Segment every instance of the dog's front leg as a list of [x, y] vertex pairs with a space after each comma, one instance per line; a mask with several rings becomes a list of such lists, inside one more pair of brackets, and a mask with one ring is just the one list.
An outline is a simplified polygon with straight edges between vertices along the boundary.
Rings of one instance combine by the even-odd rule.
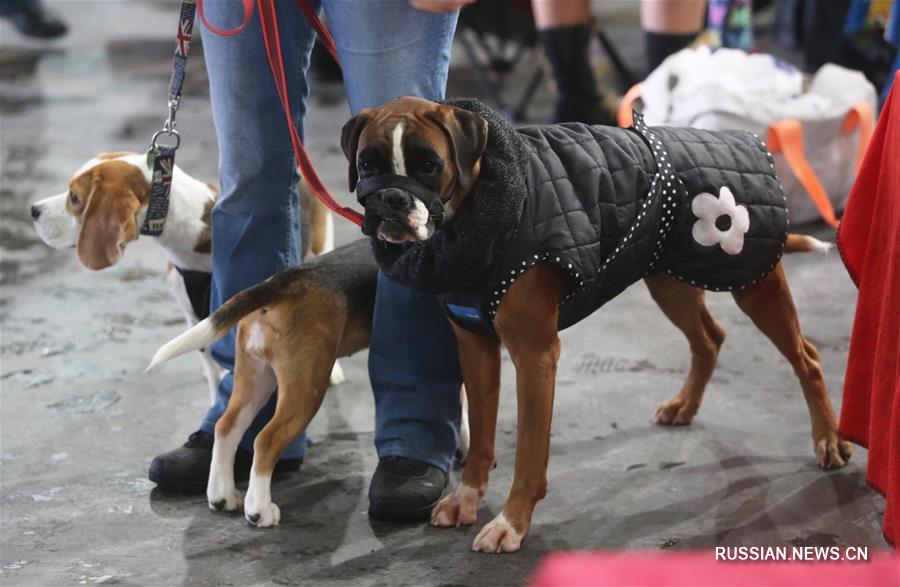
[[500, 380], [500, 343], [498, 339], [481, 336], [470, 332], [453, 324], [453, 328], [457, 338], [461, 368], [468, 398], [470, 442], [467, 458], [461, 481], [454, 491], [442, 499], [434, 508], [431, 519], [433, 525], [442, 527], [468, 525], [476, 521], [478, 509], [487, 490], [489, 474], [495, 459], [495, 439]]
[[550, 432], [557, 366], [560, 353], [560, 342], [558, 336], [558, 308], [564, 288], [564, 278], [558, 270], [549, 264], [535, 266], [515, 282], [501, 302], [495, 323], [496, 328], [515, 365], [518, 409], [517, 440], [514, 481], [508, 498], [500, 514], [484, 527], [474, 540], [473, 550], [496, 553], [518, 551], [529, 528], [533, 510], [546, 493]]
[[[166, 282], [169, 289], [179, 306], [189, 327], [193, 327], [200, 321], [194, 310], [187, 291], [183, 276], [170, 262], [166, 270]], [[213, 359], [210, 348], [205, 348], [200, 351], [204, 374], [207, 381], [211, 406], [215, 403], [218, 387], [224, 372]]]

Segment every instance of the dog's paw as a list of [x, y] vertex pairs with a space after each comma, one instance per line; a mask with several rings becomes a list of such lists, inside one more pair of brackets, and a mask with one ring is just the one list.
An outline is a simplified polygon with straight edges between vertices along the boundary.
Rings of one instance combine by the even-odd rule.
[[852, 454], [852, 448], [849, 442], [841, 439], [836, 431], [832, 431], [815, 442], [816, 463], [821, 468], [827, 470], [840, 468], [845, 466], [849, 460]]
[[525, 534], [517, 532], [502, 513], [501, 513], [485, 526], [474, 539], [472, 550], [477, 552], [496, 553], [508, 553], [515, 552], [521, 549]]
[[245, 517], [248, 523], [253, 526], [259, 528], [267, 528], [277, 526], [280, 520], [280, 509], [276, 504], [269, 502], [268, 504], [264, 504], [255, 511], [245, 509]]
[[477, 512], [484, 494], [484, 493], [475, 488], [461, 483], [452, 493], [446, 496], [434, 507], [431, 517], [431, 525], [441, 527], [456, 527], [473, 524], [477, 518]]
[[339, 361], [335, 361], [332, 368], [330, 378], [330, 385], [335, 386], [342, 384], [346, 381], [346, 377], [342, 368]]
[[662, 425], [690, 425], [699, 407], [678, 396], [662, 403], [657, 409], [655, 416], [656, 423]]
[[214, 511], [223, 512], [236, 512], [241, 510], [243, 502], [243, 498], [241, 492], [234, 488], [229, 490], [219, 491], [208, 490], [207, 495], [209, 508]]

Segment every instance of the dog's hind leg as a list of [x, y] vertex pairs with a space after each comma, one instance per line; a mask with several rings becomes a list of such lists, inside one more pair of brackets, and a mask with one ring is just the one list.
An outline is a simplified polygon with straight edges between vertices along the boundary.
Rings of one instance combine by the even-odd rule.
[[802, 334], [795, 307], [783, 269], [780, 263], [761, 282], [750, 288], [733, 294], [739, 307], [770, 340], [789, 361], [800, 381], [811, 419], [811, 432], [818, 466], [826, 469], [843, 467], [851, 455], [850, 443], [840, 439], [837, 429], [837, 420], [826, 388], [817, 350]]
[[[281, 516], [280, 509], [271, 500], [271, 480], [276, 463], [288, 445], [302, 433], [319, 409], [329, 384], [329, 368], [338, 353], [340, 329], [323, 328], [312, 332], [282, 332], [265, 344], [273, 356], [272, 363], [277, 379], [278, 397], [274, 415], [254, 440], [254, 455], [247, 492], [244, 503], [244, 514], [248, 523], [259, 528], [277, 526]], [[277, 324], [310, 323], [303, 320], [282, 315], [273, 317], [272, 322]], [[333, 307], [322, 310], [305, 307], [300, 312], [334, 312]], [[290, 313], [288, 308], [279, 308], [269, 314]], [[313, 303], [307, 299], [303, 303], [307, 305]]]
[[495, 461], [495, 440], [500, 384], [500, 344], [499, 340], [478, 335], [453, 325], [458, 344], [460, 364], [465, 385], [465, 395], [469, 408], [469, 448], [460, 484], [439, 502], [432, 511], [431, 522], [434, 526], [448, 527], [473, 524], [476, 520], [478, 509], [486, 493], [489, 475]]
[[706, 307], [703, 290], [684, 284], [666, 276], [659, 275], [646, 278], [645, 282], [653, 298], [670, 321], [683, 332], [688, 340], [691, 352], [691, 362], [688, 374], [679, 392], [675, 397], [664, 402], [658, 408], [655, 416], [657, 424], [689, 425], [700, 407], [704, 392], [715, 368], [719, 350], [725, 338], [725, 331], [721, 324], [714, 319]]
[[221, 511], [234, 511], [240, 509], [242, 503], [240, 492], [235, 488], [234, 471], [234, 458], [239, 442], [261, 408], [265, 405], [275, 388], [275, 379], [272, 370], [263, 359], [256, 355], [252, 348], [256, 342], [260, 325], [252, 318], [243, 320], [239, 326], [237, 339], [233, 391], [226, 410], [216, 425], [210, 473], [207, 489], [208, 502], [211, 509]]

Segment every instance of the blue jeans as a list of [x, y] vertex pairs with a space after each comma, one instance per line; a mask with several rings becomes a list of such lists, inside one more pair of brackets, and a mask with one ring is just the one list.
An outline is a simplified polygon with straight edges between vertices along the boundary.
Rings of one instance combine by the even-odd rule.
[[[213, 234], [211, 310], [215, 309], [229, 297], [280, 270], [300, 263], [299, 209], [294, 154], [265, 53], [257, 14], [246, 29], [235, 37], [221, 37], [204, 29], [202, 34], [220, 155], [219, 172], [221, 195], [212, 213]], [[438, 302], [433, 297], [419, 296], [380, 275], [378, 285], [368, 367], [376, 405], [375, 443], [379, 457], [402, 456], [425, 461], [447, 471], [456, 447], [460, 409], [458, 393], [461, 384], [455, 340]], [[412, 8], [407, 0], [324, 0], [324, 9], [340, 55], [351, 113], [408, 94], [435, 100], [443, 99], [457, 14], [432, 15]], [[290, 2], [278, 3], [279, 28], [293, 118], [301, 131], [309, 88], [306, 75], [315, 35], [298, 9]], [[220, 29], [239, 25], [242, 13], [239, 1], [205, 3], [208, 20]], [[233, 381], [230, 371], [219, 385], [217, 398], [200, 427], [211, 433], [230, 397]], [[213, 345], [213, 356], [222, 367], [233, 370], [235, 331]], [[258, 415], [240, 444], [251, 451], [254, 438], [274, 413], [275, 397]], [[307, 444], [303, 435], [289, 446], [282, 458], [303, 458]]]
[[41, 0], [0, 0], [0, 15], [4, 15], [16, 12], [28, 6], [36, 4]]

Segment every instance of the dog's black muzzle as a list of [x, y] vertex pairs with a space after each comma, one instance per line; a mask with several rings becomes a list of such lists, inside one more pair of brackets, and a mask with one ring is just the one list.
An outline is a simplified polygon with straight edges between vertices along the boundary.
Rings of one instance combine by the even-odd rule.
[[409, 177], [391, 174], [378, 174], [360, 179], [356, 187], [357, 200], [366, 210], [365, 221], [361, 231], [368, 236], [373, 235], [384, 216], [366, 204], [371, 196], [377, 195], [379, 200], [387, 209], [405, 215], [416, 208], [414, 198], [419, 199], [425, 206], [429, 214], [429, 219], [433, 221], [435, 228], [439, 228], [442, 222], [444, 213], [444, 203], [436, 193], [417, 180]]

